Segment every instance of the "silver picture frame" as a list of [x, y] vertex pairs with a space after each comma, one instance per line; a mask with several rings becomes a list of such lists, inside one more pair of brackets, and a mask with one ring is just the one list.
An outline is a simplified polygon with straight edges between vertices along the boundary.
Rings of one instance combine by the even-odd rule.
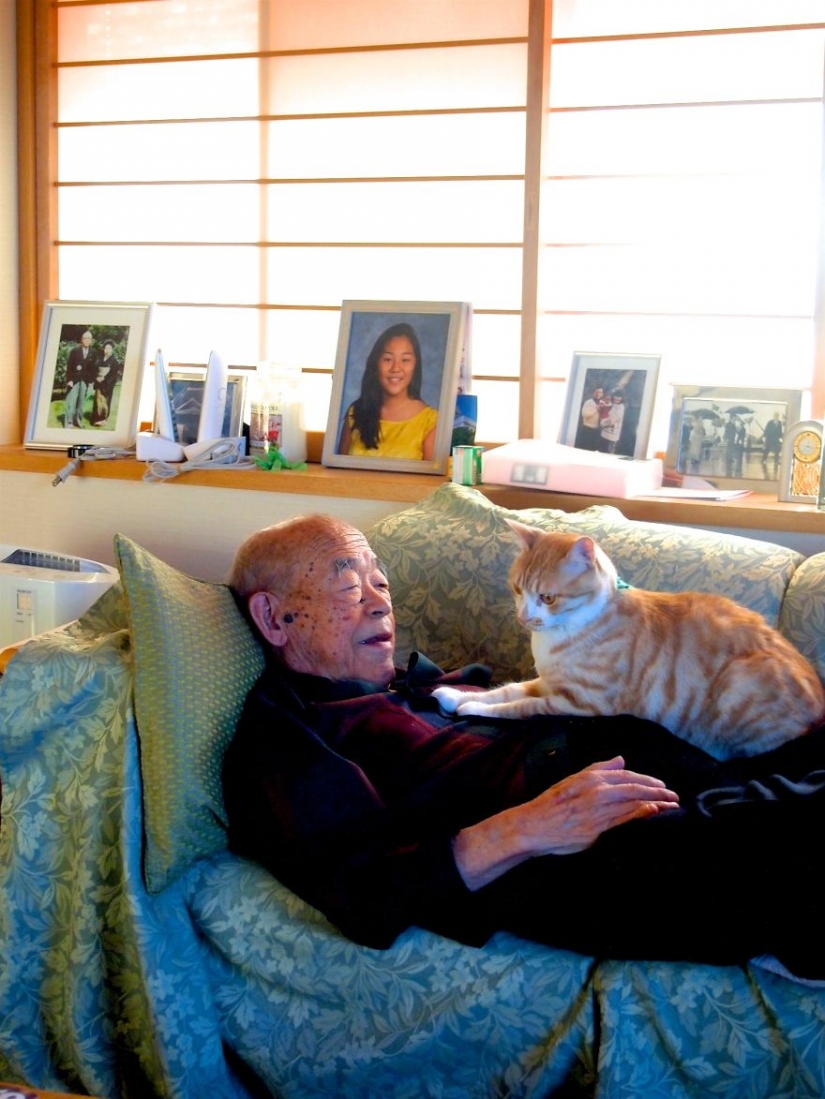
[[128, 448], [134, 445], [141, 388], [146, 362], [153, 303], [109, 303], [54, 300], [44, 303], [35, 374], [30, 397], [24, 443], [24, 447], [61, 450], [76, 445]]
[[775, 388], [674, 385], [672, 410], [666, 461], [667, 468], [686, 475], [700, 477], [719, 487], [766, 493], [778, 493], [783, 438], [787, 430], [801, 418], [805, 391]]
[[640, 459], [647, 458], [654, 403], [662, 355], [654, 354], [575, 352], [568, 385], [566, 405], [559, 442], [572, 447]]
[[[321, 460], [325, 466], [422, 473], [444, 474], [450, 452], [460, 373], [471, 312], [468, 302], [441, 302], [355, 301], [343, 301], [328, 421]], [[422, 429], [421, 438], [399, 440], [382, 436], [381, 425], [391, 422], [380, 418], [381, 396], [378, 392], [380, 351], [387, 339], [401, 340], [418, 355], [410, 392], [426, 430]], [[375, 438], [363, 442], [353, 419], [357, 402], [370, 403]], [[411, 419], [395, 421], [411, 426]]]

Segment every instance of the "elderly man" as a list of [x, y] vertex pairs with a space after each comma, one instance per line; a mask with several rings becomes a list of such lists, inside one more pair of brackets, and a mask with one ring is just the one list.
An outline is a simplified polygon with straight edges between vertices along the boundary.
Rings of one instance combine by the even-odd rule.
[[92, 333], [86, 329], [82, 335], [79, 343], [72, 348], [67, 358], [66, 371], [66, 389], [64, 423], [65, 427], [83, 427], [84, 407], [88, 390], [96, 375], [97, 358], [91, 346], [93, 341]]
[[231, 583], [268, 649], [268, 668], [252, 691], [223, 769], [232, 848], [258, 860], [356, 941], [383, 948], [412, 923], [469, 943], [480, 943], [501, 928], [557, 946], [609, 956], [732, 963], [770, 951], [795, 973], [825, 977], [821, 906], [813, 879], [825, 794], [825, 774], [813, 770], [825, 757], [825, 729], [761, 757], [721, 765], [659, 727], [637, 719], [564, 717], [500, 722], [446, 719], [430, 693], [441, 682], [485, 685], [486, 671], [476, 665], [447, 676], [417, 653], [403, 677], [393, 668], [394, 622], [387, 578], [362, 533], [331, 517], [309, 515], [257, 532], [240, 547], [232, 570]]

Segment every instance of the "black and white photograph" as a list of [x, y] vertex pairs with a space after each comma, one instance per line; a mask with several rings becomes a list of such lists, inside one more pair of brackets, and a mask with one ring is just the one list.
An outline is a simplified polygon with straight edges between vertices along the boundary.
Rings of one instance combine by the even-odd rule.
[[687, 386], [676, 386], [667, 455], [667, 467], [685, 475], [700, 477], [712, 481], [729, 483], [729, 487], [762, 489], [779, 481], [783, 439], [788, 429], [800, 419], [801, 391], [765, 389], [746, 389]]

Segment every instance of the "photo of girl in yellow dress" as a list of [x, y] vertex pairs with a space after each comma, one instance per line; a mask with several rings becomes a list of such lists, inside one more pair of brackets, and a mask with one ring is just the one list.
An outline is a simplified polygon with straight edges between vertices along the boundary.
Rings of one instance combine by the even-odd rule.
[[360, 396], [350, 404], [346, 412], [336, 453], [354, 456], [432, 461], [434, 452], [438, 411], [421, 398], [423, 368], [420, 342], [413, 327], [405, 322], [391, 325], [380, 334], [368, 355], [361, 384]]

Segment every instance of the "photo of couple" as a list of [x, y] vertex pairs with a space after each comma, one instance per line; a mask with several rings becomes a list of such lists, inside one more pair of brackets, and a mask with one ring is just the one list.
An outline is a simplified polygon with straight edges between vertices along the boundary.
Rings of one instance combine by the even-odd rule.
[[129, 335], [129, 326], [64, 324], [61, 329], [54, 374], [48, 420], [48, 427], [63, 427], [69, 429], [109, 428], [111, 421], [116, 423], [119, 392]]

